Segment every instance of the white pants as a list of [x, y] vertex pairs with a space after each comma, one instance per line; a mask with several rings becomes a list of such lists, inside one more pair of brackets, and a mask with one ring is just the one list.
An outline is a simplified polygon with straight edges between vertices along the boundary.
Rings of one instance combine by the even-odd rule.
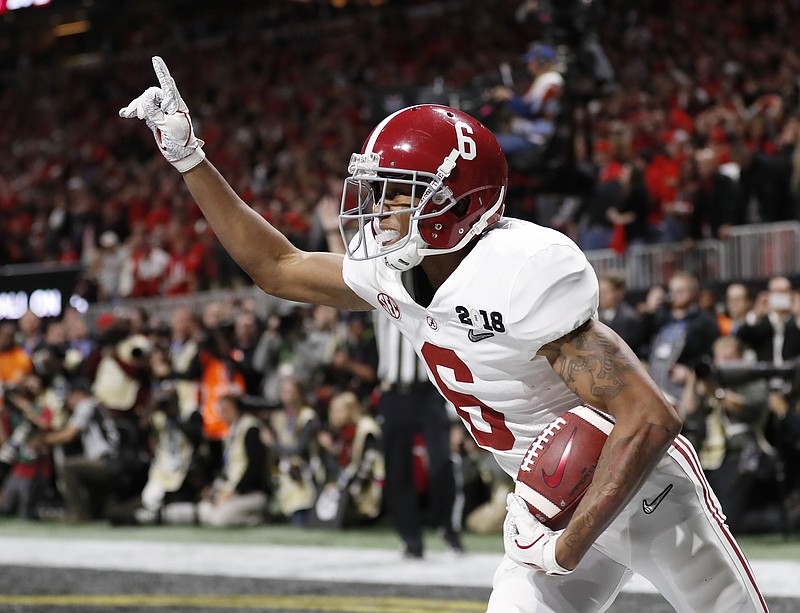
[[201, 525], [216, 527], [253, 526], [263, 523], [268, 502], [267, 495], [262, 492], [252, 492], [247, 494], [235, 495], [217, 504], [202, 500], [197, 507], [198, 518]]
[[[556, 577], [521, 567], [506, 556], [495, 573], [487, 613], [593, 613], [607, 610], [627, 580], [636, 572], [650, 581], [679, 613], [765, 613], [767, 609], [748, 562], [725, 524], [719, 503], [703, 475], [696, 453], [686, 439], [678, 437], [640, 490], [605, 532], [600, 536], [573, 573], [563, 577]], [[667, 488], [671, 488], [655, 508], [645, 514], [644, 501], [654, 503]]]

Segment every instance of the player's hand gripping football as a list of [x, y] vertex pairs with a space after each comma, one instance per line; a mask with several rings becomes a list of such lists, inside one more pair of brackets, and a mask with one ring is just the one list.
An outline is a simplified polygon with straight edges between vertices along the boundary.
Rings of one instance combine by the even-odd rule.
[[518, 494], [509, 493], [507, 497], [507, 514], [504, 523], [504, 545], [506, 554], [518, 564], [543, 571], [549, 575], [566, 575], [573, 571], [560, 567], [555, 557], [555, 548], [557, 539], [564, 530], [554, 531], [541, 524], [528, 510], [526, 503]]
[[152, 131], [159, 148], [164, 156], [179, 172], [184, 173], [198, 165], [206, 157], [201, 146], [205, 143], [196, 137], [187, 106], [178, 91], [176, 84], [163, 60], [156, 55], [151, 59], [160, 87], [151, 87], [119, 111], [119, 115], [124, 118], [137, 118], [143, 120]]

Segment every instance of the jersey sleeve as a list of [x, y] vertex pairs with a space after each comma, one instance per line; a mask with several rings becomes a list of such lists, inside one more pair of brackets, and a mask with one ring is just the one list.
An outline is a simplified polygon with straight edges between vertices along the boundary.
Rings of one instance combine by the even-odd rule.
[[[360, 297], [374, 307], [377, 307], [376, 296], [380, 291], [378, 278], [378, 274], [375, 263], [380, 261], [378, 259], [366, 260], [353, 260], [347, 255], [345, 255], [342, 269], [343, 279], [348, 286]], [[356, 235], [351, 241], [351, 250], [360, 238]]]
[[596, 313], [598, 306], [599, 285], [595, 271], [584, 255], [577, 247], [566, 244], [555, 244], [530, 256], [520, 268], [512, 288], [510, 308], [510, 326], [514, 335], [522, 344], [522, 351], [532, 359], [542, 346], [559, 338], [579, 327]]

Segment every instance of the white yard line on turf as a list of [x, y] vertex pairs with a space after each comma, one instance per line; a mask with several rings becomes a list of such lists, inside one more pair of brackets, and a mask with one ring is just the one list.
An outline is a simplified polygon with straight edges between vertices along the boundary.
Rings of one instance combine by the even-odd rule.
[[[470, 553], [460, 556], [449, 553], [430, 552], [424, 560], [403, 561], [397, 551], [366, 549], [321, 547], [168, 543], [79, 539], [59, 540], [25, 537], [1, 537], [0, 542], [0, 564], [45, 567], [74, 568], [274, 579], [285, 578], [297, 580], [349, 582], [379, 584], [456, 586], [465, 587], [490, 587], [493, 573], [500, 560], [498, 554]], [[757, 560], [751, 564], [765, 596], [800, 598], [800, 561], [781, 561]], [[641, 577], [635, 576], [622, 591], [632, 593], [655, 593], [653, 586]]]

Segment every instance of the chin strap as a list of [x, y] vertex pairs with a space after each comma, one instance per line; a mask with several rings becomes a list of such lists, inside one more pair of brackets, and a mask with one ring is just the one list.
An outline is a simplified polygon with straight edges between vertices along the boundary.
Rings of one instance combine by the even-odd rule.
[[408, 270], [419, 264], [423, 260], [424, 256], [421, 252], [426, 244], [417, 232], [411, 237], [403, 247], [384, 256], [383, 261], [388, 267], [401, 272]]
[[[441, 191], [443, 187], [444, 179], [448, 178], [455, 167], [460, 154], [458, 150], [452, 149], [449, 155], [445, 157], [442, 163], [437, 170], [436, 175], [424, 192], [420, 202], [420, 206], [424, 206], [427, 201], [432, 198], [434, 202], [441, 203], [448, 194]], [[449, 192], [449, 195], [452, 199], [452, 193], [448, 188], [444, 188]]]
[[498, 199], [494, 205], [482, 215], [480, 219], [473, 225], [470, 231], [476, 236], [479, 236], [488, 226], [488, 220], [493, 217], [504, 203], [505, 187], [502, 186]]

